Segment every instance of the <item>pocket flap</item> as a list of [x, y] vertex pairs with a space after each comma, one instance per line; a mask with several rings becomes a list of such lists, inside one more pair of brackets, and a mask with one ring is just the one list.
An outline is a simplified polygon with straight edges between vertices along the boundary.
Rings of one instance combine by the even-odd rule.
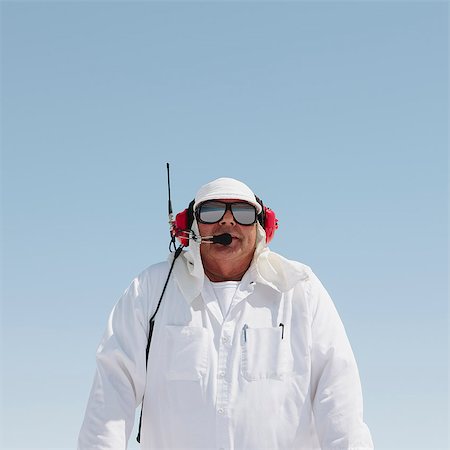
[[242, 373], [245, 378], [249, 380], [254, 380], [268, 378], [280, 379], [284, 375], [292, 370], [292, 358], [288, 357], [287, 341], [281, 337], [283, 331], [280, 326], [275, 328], [246, 328], [245, 333], [245, 338], [242, 343]]
[[169, 364], [167, 373], [168, 379], [175, 380], [197, 380], [204, 376], [207, 368], [208, 344], [209, 333], [207, 329], [201, 327], [179, 326], [174, 326], [166, 325], [166, 332], [168, 348], [167, 347]]

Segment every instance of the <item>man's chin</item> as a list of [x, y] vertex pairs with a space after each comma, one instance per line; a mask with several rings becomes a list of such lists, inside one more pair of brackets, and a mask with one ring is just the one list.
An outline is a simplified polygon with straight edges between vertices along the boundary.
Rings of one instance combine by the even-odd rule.
[[234, 259], [239, 260], [239, 258], [242, 258], [241, 246], [237, 243], [232, 242], [231, 244], [227, 246], [219, 244], [216, 244], [211, 254], [222, 260]]
[[234, 253], [238, 251], [240, 247], [233, 242], [232, 243], [228, 245], [216, 244], [213, 250], [221, 253]]

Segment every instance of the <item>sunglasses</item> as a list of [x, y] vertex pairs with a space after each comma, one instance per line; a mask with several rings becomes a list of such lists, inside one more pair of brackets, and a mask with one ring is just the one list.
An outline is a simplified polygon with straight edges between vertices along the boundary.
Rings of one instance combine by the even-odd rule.
[[245, 202], [235, 202], [227, 203], [219, 201], [206, 201], [198, 206], [195, 213], [198, 222], [206, 224], [213, 224], [222, 220], [228, 210], [230, 210], [236, 222], [241, 225], [251, 225], [255, 223], [257, 218], [256, 210], [254, 206]]

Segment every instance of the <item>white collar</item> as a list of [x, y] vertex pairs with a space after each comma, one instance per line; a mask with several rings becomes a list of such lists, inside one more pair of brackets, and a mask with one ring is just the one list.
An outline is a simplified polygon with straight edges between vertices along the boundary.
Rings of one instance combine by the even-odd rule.
[[[293, 288], [299, 281], [307, 279], [310, 271], [309, 267], [295, 261], [291, 261], [272, 251], [268, 248], [265, 242], [265, 233], [259, 223], [257, 225], [257, 244], [252, 262], [246, 274], [256, 282], [264, 284], [274, 289], [279, 292], [286, 292]], [[174, 277], [180, 290], [188, 303], [191, 303], [200, 293], [203, 287], [205, 276], [200, 254], [200, 244], [190, 239], [189, 251], [183, 251], [174, 266]], [[192, 228], [194, 233], [198, 234], [198, 227], [195, 219]], [[173, 261], [173, 253], [169, 257], [169, 262]]]

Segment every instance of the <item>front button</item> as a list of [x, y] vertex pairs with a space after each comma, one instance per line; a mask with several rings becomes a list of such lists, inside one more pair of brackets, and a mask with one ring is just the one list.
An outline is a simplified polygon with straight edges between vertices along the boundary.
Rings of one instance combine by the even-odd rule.
[[224, 413], [224, 409], [220, 408], [217, 410], [218, 414], [223, 415]]
[[224, 378], [225, 374], [225, 372], [224, 371], [220, 371], [219, 374], [219, 376], [220, 378]]
[[227, 336], [223, 336], [225, 337], [222, 337], [222, 341], [225, 345], [226, 344], [229, 342], [229, 338]]

